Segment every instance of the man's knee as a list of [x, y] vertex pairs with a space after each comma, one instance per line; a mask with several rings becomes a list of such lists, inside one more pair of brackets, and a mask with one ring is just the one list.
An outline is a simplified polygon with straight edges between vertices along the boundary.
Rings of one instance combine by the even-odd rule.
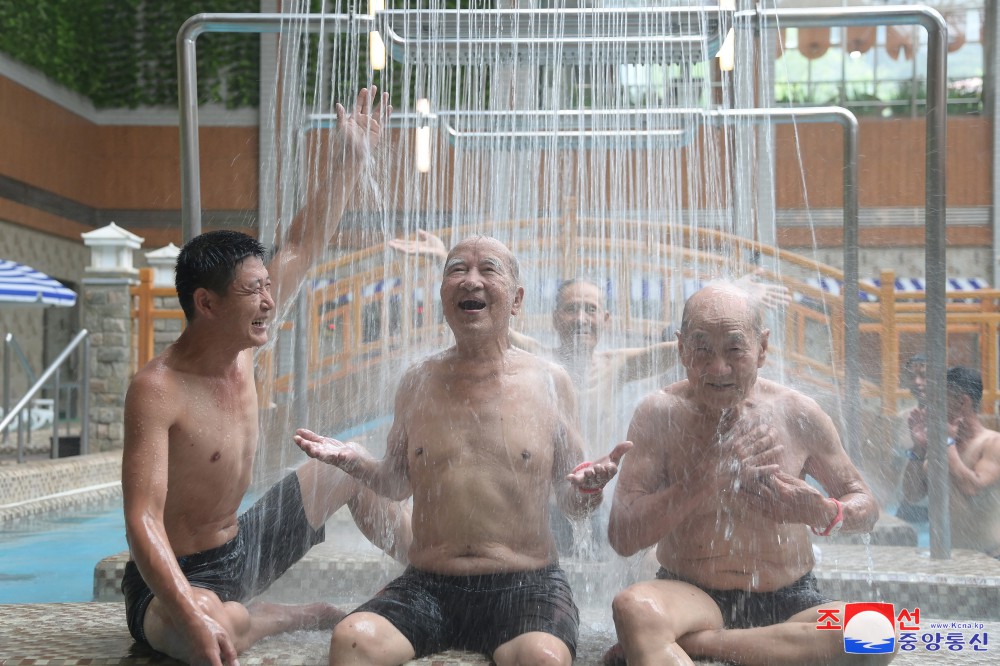
[[414, 652], [408, 641], [385, 619], [371, 613], [355, 613], [347, 616], [334, 627], [330, 645], [330, 666], [362, 664], [369, 666], [403, 663], [413, 658]]
[[497, 666], [504, 666], [516, 664], [520, 666], [569, 666], [572, 662], [572, 656], [568, 647], [563, 641], [554, 635], [541, 632], [531, 632], [522, 635], [500, 646], [494, 651], [493, 658]]
[[[178, 627], [159, 600], [155, 596], [148, 606], [144, 619], [143, 629], [148, 643], [153, 649], [188, 662], [191, 648], [186, 642], [185, 634], [182, 627]], [[192, 591], [194, 599], [201, 612], [209, 617], [225, 630], [230, 637], [234, 637], [249, 626], [249, 616], [245, 608], [239, 604], [222, 602], [214, 592], [195, 587]]]
[[612, 613], [615, 624], [618, 630], [639, 631], [666, 624], [666, 617], [662, 605], [657, 602], [652, 590], [645, 584], [640, 583], [629, 587], [617, 594], [612, 601]]

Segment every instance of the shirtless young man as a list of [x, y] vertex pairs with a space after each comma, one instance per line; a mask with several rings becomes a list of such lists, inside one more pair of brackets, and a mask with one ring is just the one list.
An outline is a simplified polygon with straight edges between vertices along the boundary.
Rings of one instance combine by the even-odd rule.
[[447, 258], [440, 293], [444, 315], [455, 337], [455, 345], [411, 367], [400, 382], [385, 458], [376, 460], [362, 448], [299, 430], [295, 441], [310, 455], [338, 466], [383, 495], [399, 500], [413, 495], [413, 542], [408, 554], [411, 565], [404, 574], [335, 627], [330, 650], [330, 665], [393, 665], [454, 647], [487, 654], [500, 666], [529, 663], [570, 664], [575, 653], [579, 616], [549, 530], [549, 498], [554, 489], [564, 511], [583, 516], [601, 503], [601, 489], [616, 474], [618, 461], [632, 445], [623, 443], [594, 464], [578, 465], [584, 459], [576, 426], [573, 388], [567, 373], [558, 366], [510, 345], [508, 320], [520, 310], [524, 289], [520, 286], [516, 260], [502, 242], [479, 236], [457, 244]]
[[[949, 435], [947, 455], [950, 475], [950, 519], [953, 546], [981, 551], [1000, 560], [1000, 433], [983, 427], [978, 415], [983, 392], [982, 378], [978, 371], [963, 367], [953, 367], [947, 371], [947, 412]], [[927, 447], [926, 425], [922, 421], [912, 430], [913, 446], [904, 474], [903, 487], [905, 498], [912, 502], [924, 498], [928, 492], [926, 455]]]
[[[261, 592], [323, 536], [323, 523], [332, 512], [347, 502], [365, 533], [384, 549], [392, 547], [382, 523], [406, 513], [377, 498], [340, 471], [310, 460], [265, 494], [252, 509], [237, 518], [237, 512], [249, 486], [258, 439], [258, 400], [254, 377], [254, 350], [266, 343], [276, 300], [294, 293], [305, 274], [325, 248], [342, 215], [346, 200], [381, 131], [370, 108], [375, 89], [360, 91], [352, 116], [339, 105], [335, 150], [340, 151], [340, 169], [321, 180], [328, 188], [312, 193], [269, 267], [265, 267], [263, 245], [245, 234], [229, 231], [209, 232], [189, 241], [178, 256], [176, 275], [178, 297], [188, 324], [178, 339], [136, 374], [126, 396], [122, 479], [126, 530], [131, 556], [123, 580], [129, 630], [135, 639], [184, 662], [216, 665], [237, 663], [237, 654], [264, 636], [307, 626], [330, 626], [344, 614], [330, 605], [289, 606], [239, 603]], [[399, 524], [397, 549], [405, 553], [409, 525]], [[382, 111], [389, 112], [387, 96], [382, 98]]]
[[[831, 420], [810, 397], [756, 376], [766, 357], [769, 336], [753, 299], [734, 285], [711, 285], [694, 294], [686, 303], [678, 339], [680, 356], [688, 378], [647, 396], [635, 411], [628, 435], [635, 443], [618, 481], [610, 518], [609, 540], [618, 553], [627, 556], [654, 545], [661, 569], [654, 580], [633, 585], [617, 595], [612, 608], [619, 640], [629, 666], [691, 664], [692, 658], [709, 658], [740, 664], [782, 664], [835, 663], [846, 658], [840, 632], [815, 630], [818, 606], [838, 607], [817, 592], [808, 527], [818, 534], [870, 531], [877, 518], [877, 506], [868, 488], [846, 454]], [[829, 498], [804, 480], [806, 473], [821, 483]], [[607, 663], [621, 663], [621, 655], [611, 650]]]

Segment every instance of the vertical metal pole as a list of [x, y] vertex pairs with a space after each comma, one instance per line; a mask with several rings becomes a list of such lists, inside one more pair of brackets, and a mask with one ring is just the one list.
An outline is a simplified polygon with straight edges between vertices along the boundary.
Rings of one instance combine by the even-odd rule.
[[[11, 351], [10, 347], [12, 337], [12, 333], [6, 333], [4, 339], [3, 368], [3, 415], [8, 414], [10, 407], [10, 389], [11, 368], [10, 357]], [[9, 425], [3, 429], [2, 439], [5, 444], [8, 441]]]
[[992, 260], [990, 270], [991, 284], [996, 285], [1000, 277], [1000, 99], [998, 99], [998, 87], [1000, 83], [997, 79], [1000, 74], [1000, 7], [995, 3], [986, 3], [985, 40], [986, 55], [983, 81], [985, 114], [992, 120], [991, 142], [992, 152], [991, 199], [990, 217], [992, 230]]
[[[259, 150], [258, 169], [258, 226], [259, 240], [269, 249], [276, 240], [276, 225], [278, 218], [278, 179], [277, 166], [279, 162], [278, 147], [278, 135], [280, 124], [278, 117], [277, 90], [278, 52], [279, 38], [273, 34], [262, 34], [260, 38], [259, 91], [259, 114], [258, 137]], [[277, 11], [280, 3], [276, 0], [261, 0], [260, 7], [262, 12]]]
[[90, 358], [91, 342], [89, 332], [82, 343], [81, 379], [84, 390], [81, 391], [81, 431], [80, 435], [81, 447], [81, 454], [85, 455], [89, 453], [89, 421], [90, 393], [89, 389], [90, 369]]
[[928, 8], [922, 22], [927, 31], [927, 78], [926, 153], [927, 157], [925, 258], [926, 300], [927, 410], [928, 468], [931, 556], [936, 559], [950, 559], [951, 547], [949, 492], [950, 479], [947, 458], [947, 423], [946, 350], [947, 328], [946, 305], [946, 205], [945, 184], [947, 109], [947, 25], [939, 13]]
[[59, 458], [59, 416], [59, 395], [61, 390], [60, 381], [60, 370], [57, 366], [53, 376], [53, 394], [52, 407], [53, 411], [52, 430], [52, 435], [50, 451], [50, 458]]
[[179, 120], [181, 165], [181, 196], [182, 238], [185, 243], [201, 233], [200, 155], [198, 129], [197, 68], [196, 40], [202, 30], [201, 25], [202, 15], [189, 18], [182, 26], [177, 35]]
[[858, 120], [853, 115], [852, 131], [845, 130], [843, 148], [845, 164], [843, 202], [845, 211], [850, 210], [853, 224], [844, 226], [844, 289], [845, 403], [844, 417], [848, 427], [844, 430], [851, 435], [846, 443], [847, 450], [853, 461], [859, 461], [860, 447], [858, 440], [862, 415], [861, 397], [860, 319], [858, 290], [859, 268], [859, 204], [857, 167], [858, 151]]
[[334, 14], [221, 14], [200, 14], [190, 17], [179, 29], [176, 40], [178, 63], [178, 84], [181, 178], [181, 209], [183, 242], [188, 241], [202, 232], [200, 177], [200, 159], [198, 129], [197, 69], [196, 39], [204, 32], [266, 33], [279, 32], [286, 22], [301, 21], [312, 33], [326, 29], [334, 30], [349, 27], [351, 23], [374, 24], [370, 16]]
[[16, 421], [17, 437], [17, 449], [18, 453], [17, 457], [18, 463], [23, 463], [25, 458], [24, 447], [24, 427], [27, 422], [26, 419], [19, 415]]
[[[931, 532], [931, 556], [936, 559], [950, 559], [950, 519], [948, 503], [949, 483], [946, 455], [946, 398], [945, 375], [946, 347], [945, 284], [945, 209], [947, 24], [937, 11], [925, 6], [912, 6], [763, 10], [748, 18], [759, 20], [762, 27], [787, 27], [921, 25], [928, 33], [927, 78], [925, 225], [925, 271], [927, 282], [926, 309], [927, 387], [928, 473]], [[848, 366], [846, 410], [853, 409], [850, 400], [853, 394], [860, 405], [860, 380], [857, 374], [858, 349], [848, 347], [854, 327], [846, 324], [845, 350]], [[849, 296], [857, 293], [856, 282], [848, 283], [847, 265], [849, 253], [857, 257], [857, 244], [848, 248], [845, 235], [845, 292]], [[845, 298], [845, 307], [850, 304], [857, 308], [856, 298]], [[858, 422], [858, 412], [853, 414], [854, 422]], [[852, 419], [852, 413], [845, 413], [845, 418]]]

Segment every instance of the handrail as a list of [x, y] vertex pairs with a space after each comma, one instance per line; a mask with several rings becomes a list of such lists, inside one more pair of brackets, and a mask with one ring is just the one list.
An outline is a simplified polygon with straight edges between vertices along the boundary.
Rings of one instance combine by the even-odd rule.
[[[44, 388], [50, 378], [54, 376], [57, 387], [60, 368], [82, 342], [83, 346], [83, 355], [81, 384], [85, 387], [89, 387], [89, 331], [82, 329], [41, 375], [10, 412], [4, 415], [0, 422], [0, 430], [6, 428], [30, 402], [40, 390]], [[81, 391], [82, 406], [81, 445], [81, 454], [89, 453], [89, 389]], [[24, 462], [23, 428], [18, 427], [18, 462]], [[56, 457], [58, 446], [58, 428], [53, 427], [52, 457]], [[53, 407], [57, 423], [59, 410], [58, 393], [57, 389]]]
[[[35, 374], [26, 356], [14, 337], [13, 333], [8, 332], [4, 338], [3, 373], [3, 414], [8, 413], [10, 408], [11, 382], [11, 373], [10, 352], [16, 356], [29, 382], [33, 383], [36, 379]], [[2, 429], [4, 443], [8, 440], [9, 427]], [[28, 414], [30, 420], [30, 406]]]

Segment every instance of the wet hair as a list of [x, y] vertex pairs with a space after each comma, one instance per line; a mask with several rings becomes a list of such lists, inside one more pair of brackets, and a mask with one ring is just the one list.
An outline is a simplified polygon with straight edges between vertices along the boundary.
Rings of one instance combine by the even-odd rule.
[[236, 277], [236, 268], [250, 256], [266, 261], [266, 251], [260, 242], [245, 233], [226, 230], [205, 232], [186, 243], [177, 257], [175, 268], [175, 283], [178, 299], [188, 321], [194, 319], [194, 292], [200, 288], [205, 288], [217, 294], [223, 295]]
[[555, 301], [557, 304], [561, 302], [566, 291], [571, 287], [578, 285], [590, 285], [596, 287], [603, 302], [604, 294], [602, 288], [596, 281], [585, 277], [573, 277], [561, 281], [557, 288], [555, 296]]
[[745, 302], [751, 327], [758, 336], [765, 332], [763, 309], [759, 300], [755, 298], [743, 288], [730, 282], [720, 281], [703, 288], [688, 298], [684, 305], [682, 313], [680, 330], [682, 334], [688, 330], [693, 312], [691, 304], [699, 298], [704, 298], [702, 292], [710, 288], [729, 292], [742, 297]]
[[974, 369], [960, 366], [956, 366], [949, 369], [946, 376], [946, 383], [948, 391], [967, 396], [971, 399], [973, 409], [978, 412], [983, 394], [983, 386], [980, 372]]
[[925, 355], [919, 353], [912, 356], [905, 362], [904, 366], [904, 370], [908, 371], [912, 371], [913, 367], [917, 365], [927, 365], [927, 359]]
[[[452, 249], [464, 243], [479, 241], [491, 241], [503, 247], [506, 251], [507, 262], [514, 280], [515, 287], [521, 287], [520, 267], [517, 259], [508, 246], [496, 238], [483, 234], [471, 236], [459, 241]], [[448, 258], [445, 263], [445, 268], [449, 266], [448, 262], [451, 257], [451, 251], [449, 251]]]

